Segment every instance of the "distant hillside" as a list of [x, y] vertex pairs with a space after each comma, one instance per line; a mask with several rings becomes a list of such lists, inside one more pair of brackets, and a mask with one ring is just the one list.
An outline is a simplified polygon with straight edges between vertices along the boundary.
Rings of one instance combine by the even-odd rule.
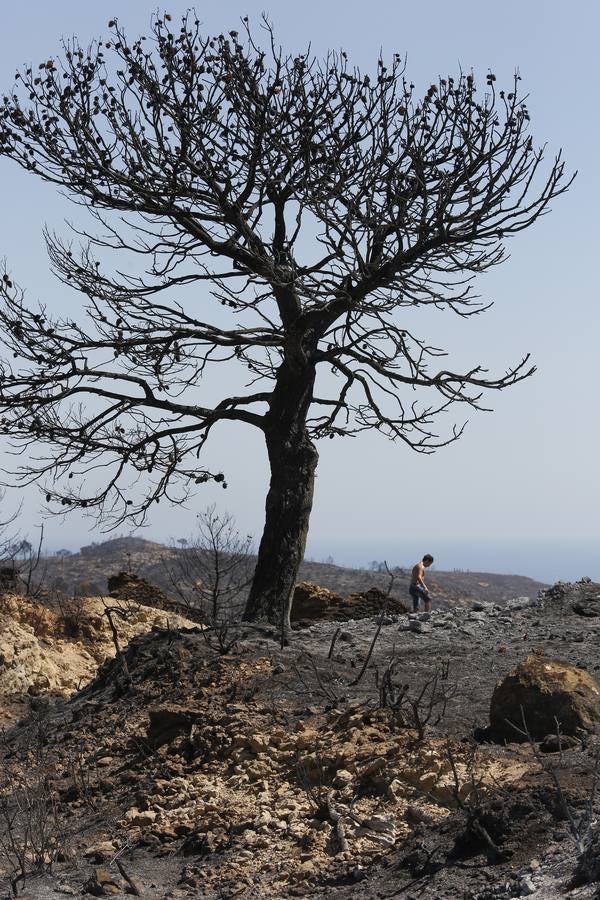
[[100, 595], [107, 592], [107, 581], [110, 576], [121, 571], [133, 572], [164, 588], [168, 588], [168, 577], [164, 561], [172, 558], [175, 552], [173, 548], [138, 537], [118, 537], [103, 542], [93, 543], [81, 548], [79, 552], [68, 554], [64, 551], [54, 556], [46, 558], [44, 562], [46, 568], [45, 579], [48, 585], [70, 593], [75, 592], [92, 595]]
[[[46, 559], [46, 583], [69, 593], [75, 591], [91, 595], [105, 594], [108, 577], [120, 571], [132, 571], [170, 593], [170, 582], [166, 566], [177, 552], [175, 548], [137, 537], [120, 537], [82, 547], [78, 553], [50, 557]], [[544, 584], [524, 576], [457, 571], [445, 572], [432, 569], [426, 577], [436, 600], [453, 604], [468, 603], [476, 599], [500, 603], [517, 596], [535, 597]], [[385, 573], [306, 561], [301, 567], [299, 579], [314, 582], [344, 596], [375, 586], [386, 588], [390, 579]], [[393, 590], [395, 596], [403, 597], [407, 591], [410, 572], [406, 571], [395, 571]]]

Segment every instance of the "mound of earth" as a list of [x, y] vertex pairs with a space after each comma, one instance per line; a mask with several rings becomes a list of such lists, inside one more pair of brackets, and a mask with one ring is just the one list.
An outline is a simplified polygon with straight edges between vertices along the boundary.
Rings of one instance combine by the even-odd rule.
[[292, 622], [302, 624], [318, 621], [346, 621], [370, 617], [378, 614], [385, 608], [390, 615], [406, 613], [408, 608], [398, 599], [375, 587], [343, 597], [314, 583], [304, 581], [298, 584], [294, 591], [290, 617]]
[[203, 618], [200, 611], [180, 603], [171, 598], [159, 587], [149, 582], [135, 573], [122, 571], [108, 578], [108, 589], [110, 596], [128, 603], [139, 604], [163, 610], [167, 612], [172, 611], [178, 614], [196, 622], [202, 622]]
[[540, 596], [540, 603], [547, 611], [563, 614], [573, 612], [581, 616], [592, 618], [600, 618], [600, 584], [593, 582], [587, 577], [578, 582], [574, 583], [559, 582], [543, 591]]
[[167, 602], [167, 598], [164, 592], [136, 574], [123, 571], [108, 578], [108, 590], [110, 595], [119, 599], [135, 603], [142, 603], [146, 605], [154, 605]]
[[[0, 723], [5, 723], [23, 712], [25, 698], [48, 694], [67, 696], [94, 676], [99, 665], [114, 655], [115, 649], [105, 610], [107, 603], [103, 598], [79, 598], [75, 600], [65, 599], [60, 606], [52, 607], [28, 598], [5, 594], [0, 597]], [[127, 610], [127, 618], [114, 617], [120, 644], [124, 646], [136, 635], [156, 627], [166, 627], [169, 623], [184, 626], [194, 624], [187, 620], [140, 604]]]

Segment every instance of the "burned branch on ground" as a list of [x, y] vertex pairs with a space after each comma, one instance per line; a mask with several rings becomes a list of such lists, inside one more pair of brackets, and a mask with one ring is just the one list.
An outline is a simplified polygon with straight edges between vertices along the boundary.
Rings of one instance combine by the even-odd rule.
[[54, 763], [47, 749], [43, 728], [34, 729], [31, 746], [23, 749], [29, 765], [24, 767], [20, 761], [16, 762], [4, 759], [0, 776], [0, 860], [4, 869], [9, 872], [13, 894], [17, 896], [19, 883], [23, 883], [31, 875], [51, 870], [57, 859], [66, 852], [68, 837], [67, 829], [59, 813], [59, 796], [53, 782], [55, 775]]
[[115, 650], [115, 664], [112, 671], [115, 688], [118, 694], [124, 693], [128, 691], [132, 683], [125, 653], [121, 647], [117, 625], [118, 620], [126, 622], [132, 618], [136, 612], [136, 605], [125, 601], [120, 601], [115, 598], [110, 604], [104, 601], [103, 614], [106, 616]]
[[598, 838], [597, 820], [598, 800], [598, 789], [600, 782], [600, 748], [596, 747], [586, 767], [589, 778], [589, 787], [585, 803], [580, 813], [571, 802], [561, 780], [561, 772], [566, 768], [565, 751], [569, 746], [562, 732], [559, 720], [555, 718], [555, 734], [558, 754], [546, 754], [541, 751], [530, 730], [524, 710], [521, 706], [521, 724], [509, 723], [521, 737], [525, 738], [529, 745], [532, 753], [542, 772], [549, 778], [554, 790], [560, 815], [567, 822], [569, 834], [576, 848], [578, 862], [576, 879], [592, 880], [588, 877], [593, 870], [598, 872], [598, 867], [593, 867], [591, 858], [595, 855]]
[[376, 684], [379, 694], [379, 708], [390, 710], [398, 724], [415, 730], [419, 741], [424, 740], [426, 729], [430, 726], [436, 727], [444, 720], [449, 703], [456, 697], [458, 688], [456, 681], [450, 678], [450, 663], [446, 660], [437, 665], [429, 678], [421, 679], [420, 684], [414, 688], [397, 677], [396, 671], [400, 662], [399, 658], [393, 654], [381, 674], [376, 671]]
[[[361, 681], [368, 666], [374, 649], [387, 613], [388, 604], [394, 581], [395, 573], [388, 568], [387, 561], [384, 564], [389, 577], [387, 590], [384, 596], [384, 600], [378, 621], [377, 627], [370, 646], [368, 653], [358, 674], [351, 683], [354, 687]], [[332, 641], [332, 647], [329, 654], [330, 657], [331, 655], [336, 635]]]

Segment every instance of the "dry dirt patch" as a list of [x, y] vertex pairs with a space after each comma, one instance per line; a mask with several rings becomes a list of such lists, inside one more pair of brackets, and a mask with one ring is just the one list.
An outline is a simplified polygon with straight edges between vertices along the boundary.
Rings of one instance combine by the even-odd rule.
[[[91, 597], [69, 602], [78, 604], [77, 636], [69, 637], [64, 612], [55, 605], [50, 605], [27, 598], [7, 594], [0, 596], [0, 725], [14, 720], [26, 707], [24, 698], [49, 694], [67, 696], [87, 683], [95, 674], [98, 666], [114, 655], [115, 649], [107, 618], [104, 612], [106, 606], [116, 603], [112, 598]], [[138, 604], [127, 606], [127, 618], [116, 617], [115, 621], [120, 643], [123, 647], [136, 635], [149, 631], [154, 627], [183, 627], [195, 625], [180, 616]]]

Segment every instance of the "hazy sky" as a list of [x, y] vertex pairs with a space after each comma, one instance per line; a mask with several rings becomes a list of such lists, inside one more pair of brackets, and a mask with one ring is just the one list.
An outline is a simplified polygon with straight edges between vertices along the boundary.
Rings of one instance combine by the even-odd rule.
[[[310, 41], [315, 54], [343, 47], [363, 70], [374, 70], [379, 52], [407, 54], [409, 77], [425, 89], [436, 77], [473, 68], [482, 85], [489, 68], [496, 74], [499, 87], [508, 86], [517, 67], [528, 92], [534, 142], [548, 144], [550, 156], [562, 146], [568, 166], [580, 173], [570, 193], [556, 201], [552, 213], [509, 243], [510, 260], [479, 282], [480, 293], [497, 304], [489, 313], [470, 321], [449, 321], [449, 313], [423, 322], [422, 337], [429, 333], [457, 359], [502, 371], [530, 351], [539, 370], [534, 378], [500, 395], [490, 395], [493, 414], [474, 414], [462, 440], [430, 457], [418, 456], [376, 434], [322, 443], [309, 548], [318, 558], [330, 551], [340, 558], [354, 545], [359, 561], [383, 555], [376, 547], [397, 548], [396, 562], [410, 558], [416, 539], [427, 541], [427, 549], [479, 541], [520, 543], [578, 539], [596, 543], [600, 537], [598, 470], [598, 344], [600, 333], [597, 275], [599, 189], [597, 83], [598, 4], [579, 0], [569, 3], [506, 0], [499, 5], [463, 0], [422, 4], [379, 0], [306, 0], [296, 3], [226, 2], [196, 5], [207, 31], [235, 28], [241, 15], [271, 14], [280, 42], [292, 52], [302, 52]], [[11, 88], [16, 65], [45, 59], [57, 52], [61, 36], [76, 34], [82, 42], [105, 33], [108, 17], [117, 16], [130, 35], [144, 31], [156, 6], [135, 0], [121, 2], [27, 1], [3, 6], [0, 36], [0, 88]], [[58, 229], [69, 210], [54, 190], [0, 159], [0, 252], [30, 297], [46, 300], [51, 308], [77, 310], [78, 299], [50, 281], [41, 234], [44, 222]], [[268, 474], [264, 449], [255, 431], [238, 425], [222, 431], [210, 454], [228, 475], [229, 491], [210, 488], [198, 496], [187, 511], [162, 509], [146, 534], [159, 539], [191, 533], [196, 510], [216, 498], [235, 514], [241, 529], [260, 536]], [[87, 521], [68, 519], [46, 523], [50, 547], [79, 545], [92, 539]], [[27, 495], [22, 522], [27, 531], [40, 519], [38, 495]], [[176, 1], [165, 8], [176, 17], [188, 6]], [[598, 569], [596, 554], [587, 575]], [[468, 552], [456, 564], [469, 565]]]

